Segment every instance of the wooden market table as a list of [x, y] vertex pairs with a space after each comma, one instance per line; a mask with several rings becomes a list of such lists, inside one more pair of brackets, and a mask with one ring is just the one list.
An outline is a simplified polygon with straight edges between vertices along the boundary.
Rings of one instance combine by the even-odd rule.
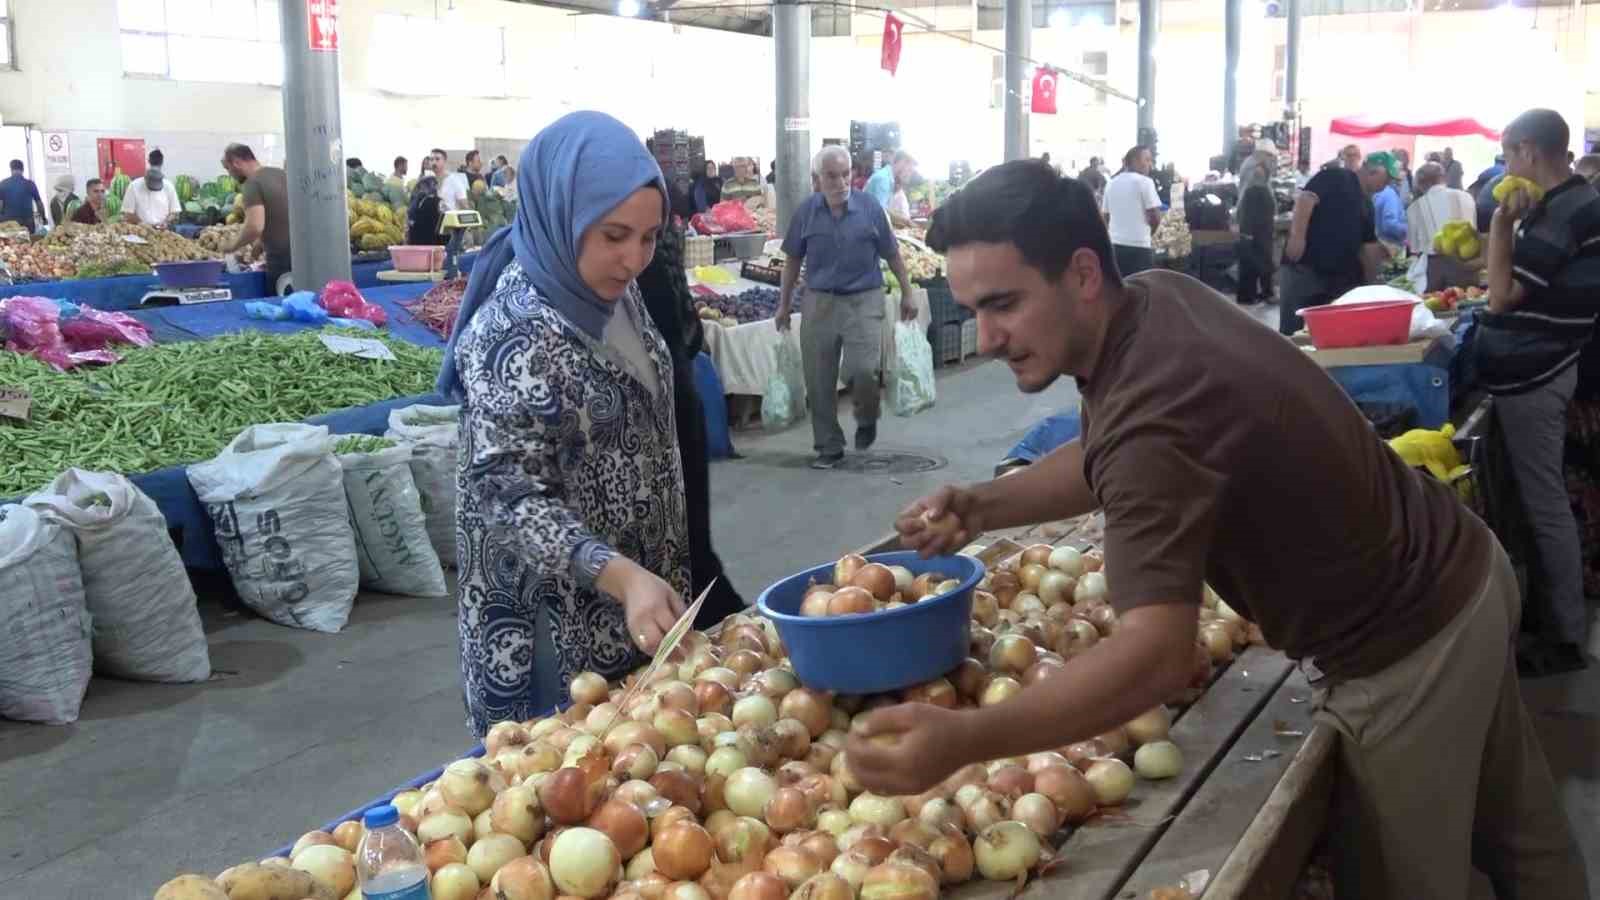
[[[1210, 900], [1289, 898], [1325, 826], [1333, 785], [1337, 743], [1332, 732], [1313, 723], [1311, 689], [1297, 667], [1279, 651], [1251, 645], [1218, 672], [1197, 700], [1175, 712], [1170, 737], [1181, 748], [1185, 766], [1177, 777], [1159, 782], [1139, 779], [1129, 801], [1120, 809], [1073, 829], [1058, 849], [1055, 862], [1026, 888], [1026, 896], [1058, 900], [1145, 900], [1158, 888], [1173, 887], [1201, 872], [1209, 883], [1202, 896]], [[1042, 543], [1083, 547], [1101, 542], [1103, 519], [1092, 515], [1069, 523], [1054, 523], [987, 534], [978, 543], [1008, 539], [1020, 545]], [[975, 882], [950, 892], [958, 900], [1012, 900], [1016, 885]], [[893, 534], [859, 551], [865, 554], [901, 549]]]

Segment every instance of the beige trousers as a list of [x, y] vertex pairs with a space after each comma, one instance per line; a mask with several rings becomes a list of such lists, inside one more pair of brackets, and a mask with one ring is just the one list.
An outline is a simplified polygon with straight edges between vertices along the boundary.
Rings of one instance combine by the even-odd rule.
[[881, 288], [852, 295], [840, 295], [808, 290], [802, 301], [800, 336], [816, 452], [829, 456], [840, 454], [845, 450], [845, 435], [837, 420], [838, 383], [842, 375], [851, 392], [857, 426], [876, 424], [880, 410], [879, 368], [882, 358], [885, 301]]
[[1472, 867], [1489, 876], [1499, 900], [1572, 900], [1589, 897], [1584, 864], [1560, 804], [1551, 775], [1519, 693], [1514, 647], [1520, 616], [1520, 592], [1510, 562], [1497, 542], [1489, 574], [1479, 593], [1448, 626], [1408, 656], [1375, 675], [1338, 682], [1319, 694], [1318, 720], [1338, 730], [1342, 760], [1330, 829], [1338, 896], [1375, 900], [1466, 900]]

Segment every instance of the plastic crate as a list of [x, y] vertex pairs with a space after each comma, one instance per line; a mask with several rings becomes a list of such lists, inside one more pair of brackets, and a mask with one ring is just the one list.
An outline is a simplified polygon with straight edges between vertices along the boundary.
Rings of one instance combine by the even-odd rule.
[[976, 319], [972, 318], [963, 322], [961, 326], [961, 350], [963, 359], [978, 354], [978, 329]]
[[710, 236], [694, 236], [685, 238], [684, 267], [690, 268], [715, 264], [715, 239]]
[[766, 265], [750, 261], [744, 261], [741, 266], [740, 274], [742, 278], [759, 283], [776, 286], [781, 284], [781, 276], [782, 272], [779, 267]]
[[768, 237], [765, 233], [745, 233], [717, 236], [713, 236], [714, 244], [715, 261], [719, 262], [729, 259], [752, 259], [758, 257], [763, 253]]
[[947, 279], [940, 277], [917, 283], [928, 293], [929, 310], [931, 323], [938, 325], [957, 323], [971, 319], [974, 314], [956, 302], [950, 289]]

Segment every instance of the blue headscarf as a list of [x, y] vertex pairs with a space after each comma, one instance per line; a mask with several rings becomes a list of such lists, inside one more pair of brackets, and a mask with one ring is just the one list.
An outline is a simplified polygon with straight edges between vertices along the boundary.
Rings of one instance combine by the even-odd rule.
[[460, 402], [464, 393], [455, 365], [455, 345], [484, 301], [491, 295], [505, 267], [515, 258], [545, 302], [590, 336], [599, 339], [615, 305], [600, 298], [583, 281], [578, 271], [579, 248], [584, 232], [639, 189], [653, 184], [661, 192], [663, 223], [668, 215], [667, 188], [658, 164], [632, 130], [607, 114], [590, 111], [569, 113], [541, 131], [524, 149], [517, 166], [518, 208], [514, 222], [496, 232], [483, 246], [469, 278], [436, 385], [440, 394]]

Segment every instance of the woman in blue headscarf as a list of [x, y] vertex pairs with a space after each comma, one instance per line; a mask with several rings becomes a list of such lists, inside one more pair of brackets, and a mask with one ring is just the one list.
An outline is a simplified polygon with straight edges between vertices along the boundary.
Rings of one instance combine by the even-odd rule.
[[554, 122], [529, 143], [517, 166], [519, 204], [516, 220], [489, 240], [474, 267], [440, 376], [439, 391], [462, 401], [458, 507], [459, 621], [463, 684], [469, 724], [479, 737], [495, 722], [546, 715], [565, 695], [572, 676], [588, 670], [613, 678], [640, 666], [682, 612], [690, 568], [683, 481], [675, 435], [672, 358], [640, 301], [634, 279], [649, 264], [667, 215], [667, 192], [658, 166], [632, 131], [608, 115], [579, 111]]

